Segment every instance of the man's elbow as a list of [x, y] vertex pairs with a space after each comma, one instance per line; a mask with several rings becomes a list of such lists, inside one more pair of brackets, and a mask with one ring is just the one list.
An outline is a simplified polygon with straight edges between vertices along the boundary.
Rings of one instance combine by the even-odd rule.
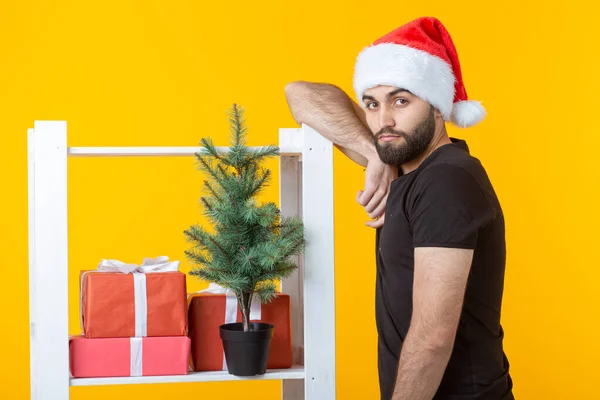
[[309, 82], [301, 81], [295, 81], [287, 84], [284, 89], [287, 103], [294, 119], [300, 125], [306, 122], [305, 117], [308, 100]]
[[329, 83], [310, 82], [310, 81], [299, 80], [290, 82], [286, 85], [284, 89], [287, 96], [294, 97], [305, 97], [318, 92], [326, 93], [333, 90], [341, 90], [334, 85]]
[[302, 90], [306, 83], [305, 81], [294, 81], [285, 85], [284, 89], [286, 96], [288, 99], [293, 97], [297, 95], [300, 90]]
[[315, 113], [318, 115], [325, 104], [334, 103], [345, 93], [338, 87], [329, 83], [312, 82], [299, 80], [288, 83], [284, 89], [287, 102], [289, 107], [296, 122], [300, 124], [305, 123], [310, 123], [310, 119]]
[[452, 351], [454, 344], [456, 334], [456, 330], [448, 328], [438, 328], [426, 333], [421, 334], [419, 340], [424, 348], [431, 353], [438, 355], [449, 355]]

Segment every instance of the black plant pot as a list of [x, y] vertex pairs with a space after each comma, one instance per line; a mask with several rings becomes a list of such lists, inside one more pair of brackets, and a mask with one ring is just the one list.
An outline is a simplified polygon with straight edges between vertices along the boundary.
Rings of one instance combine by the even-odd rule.
[[248, 376], [261, 375], [266, 372], [268, 358], [271, 340], [273, 332], [273, 325], [264, 323], [250, 322], [250, 331], [244, 332], [242, 322], [225, 324], [220, 326], [220, 336], [222, 340], [229, 374], [237, 376]]

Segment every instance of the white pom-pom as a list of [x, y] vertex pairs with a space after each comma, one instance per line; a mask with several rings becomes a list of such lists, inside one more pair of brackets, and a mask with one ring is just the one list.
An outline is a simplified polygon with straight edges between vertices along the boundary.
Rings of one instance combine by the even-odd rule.
[[452, 122], [457, 126], [463, 128], [472, 126], [483, 120], [486, 115], [486, 111], [479, 101], [468, 100], [466, 101], [461, 101], [454, 103], [451, 118]]

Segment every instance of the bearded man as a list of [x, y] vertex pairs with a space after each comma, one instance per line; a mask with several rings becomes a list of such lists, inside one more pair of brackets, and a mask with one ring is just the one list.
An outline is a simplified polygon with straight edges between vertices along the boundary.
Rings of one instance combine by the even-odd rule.
[[354, 72], [354, 87], [357, 103], [334, 85], [299, 81], [286, 85], [286, 98], [295, 122], [307, 124], [329, 139], [345, 154], [366, 169], [365, 187], [356, 197], [371, 219], [366, 225], [376, 228], [376, 290], [375, 311], [378, 334], [378, 373], [382, 400], [514, 400], [508, 360], [503, 349], [503, 329], [500, 322], [506, 260], [505, 223], [502, 208], [481, 161], [471, 155], [466, 141], [448, 136], [446, 122], [464, 128], [480, 123], [486, 112], [481, 104], [467, 98], [456, 49], [448, 32], [438, 19], [423, 17], [403, 25], [374, 42], [358, 54]]

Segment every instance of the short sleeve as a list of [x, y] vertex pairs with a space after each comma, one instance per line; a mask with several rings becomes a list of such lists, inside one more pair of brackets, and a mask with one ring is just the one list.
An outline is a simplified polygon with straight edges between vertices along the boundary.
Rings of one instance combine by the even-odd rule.
[[476, 244], [480, 229], [489, 223], [495, 216], [495, 210], [488, 201], [483, 190], [472, 175], [460, 166], [448, 164], [441, 164], [428, 168], [420, 174], [415, 183], [415, 190], [409, 210], [408, 215], [412, 230], [414, 247], [449, 247], [474, 249]]

